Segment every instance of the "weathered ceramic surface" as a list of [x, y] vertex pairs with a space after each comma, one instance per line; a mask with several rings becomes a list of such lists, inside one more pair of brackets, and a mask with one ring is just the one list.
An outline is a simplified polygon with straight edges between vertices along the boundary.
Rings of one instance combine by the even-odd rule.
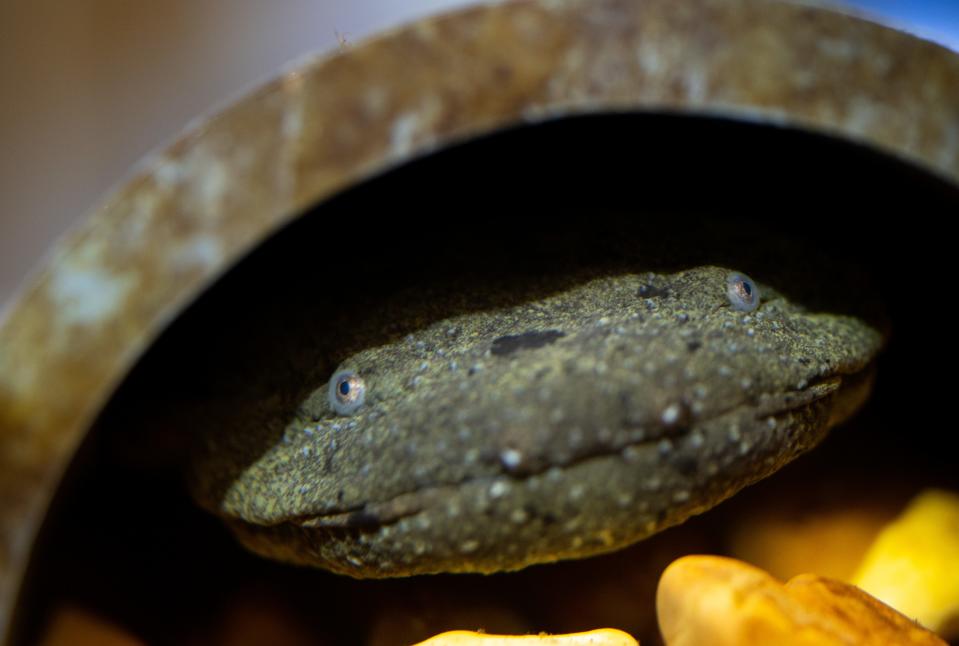
[[678, 3], [671, 0], [543, 1], [477, 8], [424, 21], [329, 58], [305, 62], [208, 121], [190, 128], [173, 146], [153, 158], [100, 206], [84, 226], [63, 242], [4, 315], [0, 336], [0, 632], [4, 632], [35, 533], [61, 474], [91, 422], [129, 368], [158, 333], [191, 299], [253, 246], [306, 207], [371, 174], [448, 143], [509, 125], [602, 110], [669, 110], [740, 117], [761, 122], [796, 125], [870, 143], [959, 183], [959, 57], [942, 48], [873, 24], [810, 7], [741, 0], [701, 0]]

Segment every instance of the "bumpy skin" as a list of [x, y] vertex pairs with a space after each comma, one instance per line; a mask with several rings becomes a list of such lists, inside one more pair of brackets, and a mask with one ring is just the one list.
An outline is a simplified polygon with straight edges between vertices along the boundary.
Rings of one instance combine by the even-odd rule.
[[[260, 429], [259, 450], [248, 449], [246, 429], [208, 437], [199, 456], [195, 491], [203, 505], [227, 518], [241, 541], [256, 552], [286, 561], [318, 566], [362, 578], [451, 571], [492, 572], [604, 552], [628, 545], [711, 507], [815, 445], [830, 427], [852, 412], [868, 393], [872, 362], [882, 343], [882, 334], [862, 320], [847, 315], [808, 312], [753, 275], [763, 289], [760, 307], [749, 314], [733, 310], [726, 295], [726, 276], [741, 267], [701, 266], [674, 272], [582, 272], [514, 296], [507, 305], [475, 306], [454, 316], [423, 316], [423, 324], [408, 335], [352, 352], [338, 366], [363, 376], [367, 390], [365, 405], [351, 417], [336, 416], [327, 405], [327, 383], [320, 383], [288, 419], [245, 419], [246, 428]], [[454, 288], [420, 296], [426, 303], [483, 298]], [[400, 294], [392, 304], [399, 310], [409, 306]], [[517, 286], [492, 285], [490, 293]], [[390, 304], [379, 315], [389, 320]]]

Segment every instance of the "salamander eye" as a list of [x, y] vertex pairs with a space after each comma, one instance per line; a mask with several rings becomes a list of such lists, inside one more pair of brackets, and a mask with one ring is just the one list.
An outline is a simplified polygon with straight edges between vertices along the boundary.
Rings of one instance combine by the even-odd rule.
[[727, 288], [726, 290], [727, 296], [734, 310], [747, 312], [752, 311], [758, 306], [760, 299], [760, 294], [759, 289], [753, 280], [744, 274], [736, 272], [733, 272], [728, 275], [726, 284]]
[[329, 383], [328, 399], [331, 409], [339, 415], [351, 415], [364, 404], [366, 387], [363, 380], [353, 372], [344, 370], [334, 374]]

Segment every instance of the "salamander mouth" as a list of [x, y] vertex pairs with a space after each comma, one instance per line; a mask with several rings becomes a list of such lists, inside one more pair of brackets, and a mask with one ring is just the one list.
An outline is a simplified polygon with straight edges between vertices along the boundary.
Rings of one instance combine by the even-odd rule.
[[687, 445], [689, 449], [704, 449], [718, 451], [722, 447], [734, 447], [734, 452], [747, 453], [751, 439], [741, 432], [732, 434], [727, 428], [723, 438], [712, 438], [708, 435], [724, 428], [724, 420], [755, 419], [758, 428], [775, 428], [784, 416], [810, 411], [818, 403], [831, 399], [831, 415], [825, 426], [832, 427], [850, 415], [865, 398], [871, 381], [872, 369], [857, 374], [816, 378], [801, 389], [779, 393], [764, 393], [749, 402], [736, 405], [705, 419], [696, 420], [694, 425], [672, 427], [636, 440], [603, 446], [581, 453], [564, 462], [532, 467], [502, 463], [500, 474], [469, 477], [457, 482], [426, 485], [382, 501], [373, 501], [352, 507], [288, 518], [281, 522], [305, 528], [374, 531], [444, 503], [466, 488], [495, 488], [495, 483], [504, 477], [517, 484], [556, 469], [572, 472], [585, 463], [600, 461], [629, 461], [629, 456], [641, 451], [654, 452], [681, 472], [695, 471], [701, 461], [676, 448]]

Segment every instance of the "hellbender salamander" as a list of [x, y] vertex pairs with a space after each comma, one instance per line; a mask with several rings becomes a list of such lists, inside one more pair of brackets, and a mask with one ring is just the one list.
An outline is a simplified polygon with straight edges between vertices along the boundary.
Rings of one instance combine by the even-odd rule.
[[[766, 476], [818, 442], [829, 428], [853, 412], [868, 394], [874, 359], [883, 342], [882, 333], [862, 318], [803, 307], [778, 289], [792, 281], [815, 281], [816, 262], [800, 256], [801, 276], [767, 284], [760, 265], [685, 264], [685, 269], [646, 271], [650, 264], [596, 268], [557, 262], [568, 269], [560, 278], [548, 272], [514, 280], [509, 271], [477, 283], [417, 287], [318, 326], [313, 345], [328, 343], [343, 350], [317, 369], [317, 381], [291, 406], [270, 373], [262, 376], [262, 401], [205, 437], [194, 461], [193, 491], [202, 505], [225, 518], [244, 545], [263, 555], [360, 577], [379, 577], [441, 572], [490, 572], [610, 551], [627, 545], [710, 508], [748, 484]], [[753, 271], [760, 298], [754, 311], [740, 311], [730, 295], [730, 279], [739, 270]], [[362, 388], [362, 403], [353, 412], [331, 404], [331, 380], [346, 376], [350, 389]], [[806, 295], [823, 291], [816, 284], [788, 292]], [[778, 267], [781, 258], [763, 245], [764, 254]], [[346, 328], [351, 342], [332, 338]]]

